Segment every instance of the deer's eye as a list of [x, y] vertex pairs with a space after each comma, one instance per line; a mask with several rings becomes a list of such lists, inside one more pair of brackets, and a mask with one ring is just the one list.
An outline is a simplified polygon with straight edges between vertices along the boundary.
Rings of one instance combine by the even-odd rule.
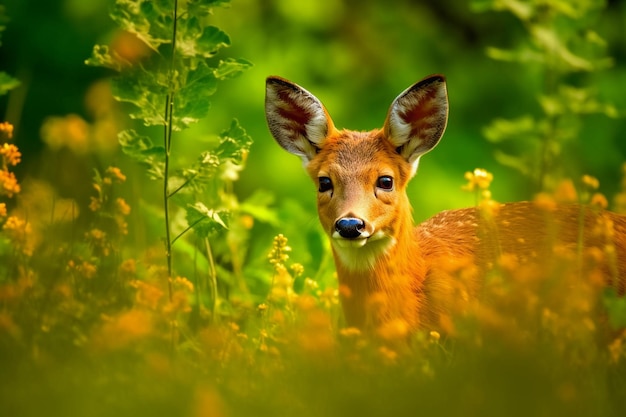
[[331, 190], [333, 187], [332, 180], [328, 177], [320, 177], [318, 178], [319, 186], [318, 191], [321, 193]]
[[390, 176], [385, 176], [378, 177], [377, 181], [376, 186], [381, 189], [386, 191], [390, 191], [393, 190], [394, 182], [393, 183], [393, 178]]

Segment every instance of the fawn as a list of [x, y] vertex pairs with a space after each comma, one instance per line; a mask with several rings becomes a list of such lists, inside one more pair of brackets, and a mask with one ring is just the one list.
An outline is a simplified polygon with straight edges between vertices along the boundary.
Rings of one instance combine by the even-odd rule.
[[[545, 208], [530, 202], [502, 204], [488, 222], [477, 208], [444, 211], [414, 228], [411, 206], [406, 191], [407, 183], [415, 175], [420, 157], [434, 148], [441, 139], [447, 124], [448, 102], [445, 78], [438, 74], [421, 80], [401, 93], [392, 103], [382, 129], [365, 132], [336, 129], [327, 111], [320, 101], [305, 89], [280, 77], [268, 77], [266, 83], [266, 117], [272, 135], [281, 147], [302, 159], [304, 167], [318, 187], [318, 212], [322, 227], [329, 236], [339, 281], [341, 302], [347, 326], [375, 328], [391, 321], [401, 321], [411, 330], [422, 328], [436, 329], [457, 303], [477, 296], [481, 275], [497, 264], [501, 254], [513, 254], [523, 261], [549, 256], [555, 241], [574, 252], [581, 247], [610, 248], [610, 254], [595, 260], [607, 284], [612, 285], [623, 295], [626, 283], [626, 216], [577, 205], [557, 205]], [[448, 271], [457, 259], [468, 259], [481, 272], [464, 281]], [[608, 228], [606, 233], [593, 232], [595, 226], [601, 219]]]

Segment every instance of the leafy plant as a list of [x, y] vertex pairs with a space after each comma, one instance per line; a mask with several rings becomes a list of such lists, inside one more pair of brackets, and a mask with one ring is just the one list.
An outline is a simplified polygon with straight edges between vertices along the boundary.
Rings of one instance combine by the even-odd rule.
[[[0, 95], [3, 95], [20, 84], [18, 80], [12, 77], [5, 72], [0, 70]], [[2, 33], [6, 28], [6, 24], [8, 19], [5, 13], [5, 6], [0, 4], [0, 45], [2, 45], [1, 38]]]
[[[129, 116], [142, 121], [145, 126], [158, 126], [163, 130], [160, 144], [132, 129], [119, 133], [119, 141], [123, 151], [144, 166], [150, 178], [162, 182], [162, 199], [165, 227], [165, 251], [170, 301], [172, 297], [171, 281], [173, 276], [172, 247], [187, 231], [192, 230], [205, 242], [206, 257], [210, 264], [212, 303], [215, 307], [217, 286], [215, 267], [208, 238], [214, 231], [227, 228], [228, 212], [218, 194], [204, 195], [208, 185], [220, 181], [224, 170], [235, 170], [243, 164], [252, 140], [235, 119], [219, 137], [219, 143], [214, 149], [204, 152], [192, 163], [183, 167], [175, 167], [172, 160], [172, 144], [176, 134], [207, 115], [211, 105], [210, 98], [216, 91], [218, 82], [234, 78], [252, 65], [246, 60], [229, 58], [217, 61], [215, 57], [221, 49], [230, 45], [230, 37], [220, 29], [209, 24], [210, 16], [214, 7], [227, 5], [229, 0], [116, 0], [111, 12], [112, 18], [122, 30], [124, 42], [116, 47], [96, 45], [87, 64], [106, 67], [118, 72], [112, 80], [113, 97], [134, 107]], [[172, 204], [185, 210], [187, 226], [174, 231]], [[209, 200], [212, 206], [207, 206], [202, 200]]]
[[558, 171], [557, 164], [565, 146], [576, 139], [580, 130], [582, 116], [593, 114], [603, 114], [609, 117], [619, 117], [619, 112], [615, 107], [599, 99], [593, 88], [576, 81], [582, 79], [578, 74], [587, 74], [603, 70], [612, 65], [612, 59], [605, 54], [606, 43], [598, 33], [591, 28], [594, 20], [606, 5], [603, 0], [578, 0], [573, 2], [562, 0], [533, 0], [529, 1], [509, 0], [475, 0], [473, 6], [475, 11], [480, 12], [491, 10], [511, 13], [523, 26], [526, 36], [518, 46], [512, 49], [489, 47], [486, 52], [489, 57], [496, 60], [538, 67], [543, 84], [541, 91], [537, 94], [541, 112], [539, 117], [528, 114], [512, 119], [497, 119], [484, 129], [484, 134], [489, 141], [514, 150], [510, 152], [498, 150], [495, 156], [501, 164], [514, 168], [532, 179], [537, 190], [553, 188], [563, 173]]

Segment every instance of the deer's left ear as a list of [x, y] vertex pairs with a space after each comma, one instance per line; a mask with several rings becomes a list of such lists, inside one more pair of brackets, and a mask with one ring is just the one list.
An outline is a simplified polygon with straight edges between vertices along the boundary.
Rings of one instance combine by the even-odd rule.
[[442, 137], [446, 127], [448, 115], [448, 100], [445, 79], [442, 75], [433, 75], [422, 80], [413, 85], [399, 95], [394, 101], [390, 107], [384, 127], [385, 137], [396, 147], [398, 151], [412, 166], [411, 176], [415, 174], [420, 157], [434, 148]]

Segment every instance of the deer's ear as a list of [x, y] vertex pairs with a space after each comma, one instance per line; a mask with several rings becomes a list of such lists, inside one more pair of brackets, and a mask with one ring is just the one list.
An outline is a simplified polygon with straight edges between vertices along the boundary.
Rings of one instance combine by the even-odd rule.
[[313, 95], [299, 86], [279, 77], [268, 77], [266, 81], [266, 88], [265, 109], [268, 125], [271, 133], [275, 139], [285, 150], [302, 158], [305, 167], [321, 148], [328, 134], [334, 127], [332, 121], [321, 102]]
[[433, 75], [422, 80], [413, 85], [399, 95], [394, 101], [390, 107], [384, 127], [385, 137], [397, 148], [399, 153], [412, 165], [412, 176], [416, 171], [420, 157], [434, 148], [442, 137], [446, 127], [448, 115], [448, 102], [445, 78], [440, 75]]

